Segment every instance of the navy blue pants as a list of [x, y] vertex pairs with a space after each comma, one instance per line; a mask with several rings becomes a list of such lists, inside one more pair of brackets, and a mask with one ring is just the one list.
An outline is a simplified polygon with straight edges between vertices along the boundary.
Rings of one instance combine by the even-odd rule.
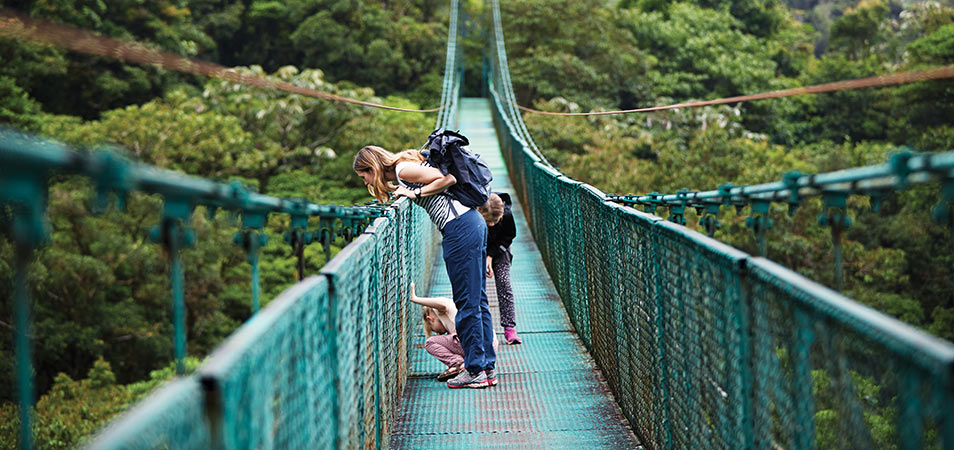
[[453, 300], [458, 310], [455, 322], [457, 333], [464, 351], [465, 366], [470, 373], [475, 374], [481, 371], [495, 368], [496, 355], [493, 348], [493, 326], [486, 291], [486, 245], [487, 231], [486, 222], [477, 211], [473, 209], [446, 224], [443, 231], [442, 252], [447, 272], [452, 286]]

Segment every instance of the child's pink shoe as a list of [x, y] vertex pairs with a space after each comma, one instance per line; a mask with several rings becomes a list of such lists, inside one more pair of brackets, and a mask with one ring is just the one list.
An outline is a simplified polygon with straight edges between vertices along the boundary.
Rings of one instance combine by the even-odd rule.
[[506, 342], [511, 345], [518, 344], [522, 344], [522, 340], [518, 337], [517, 333], [513, 327], [504, 327], [504, 332]]

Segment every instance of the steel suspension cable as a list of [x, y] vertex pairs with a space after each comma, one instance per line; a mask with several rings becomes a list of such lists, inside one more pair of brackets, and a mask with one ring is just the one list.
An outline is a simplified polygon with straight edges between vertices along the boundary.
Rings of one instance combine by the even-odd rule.
[[448, 38], [441, 98], [441, 104], [446, 106], [439, 113], [435, 128], [452, 128], [456, 122], [457, 103], [460, 85], [459, 72], [459, 59], [457, 53], [457, 39], [459, 32], [458, 22], [459, 12], [459, 4], [458, 0], [452, 0], [448, 29]]
[[169, 70], [220, 79], [232, 82], [281, 91], [332, 101], [341, 102], [382, 109], [405, 112], [428, 113], [441, 111], [446, 108], [446, 104], [430, 109], [415, 109], [394, 107], [350, 98], [298, 86], [291, 83], [271, 80], [256, 75], [244, 74], [223, 66], [205, 61], [185, 57], [157, 49], [138, 42], [124, 41], [97, 35], [88, 31], [31, 18], [8, 8], [0, 8], [0, 36], [31, 41], [54, 46], [89, 55], [103, 57], [121, 61], [156, 66]]
[[494, 18], [495, 47], [497, 58], [497, 65], [504, 96], [508, 104], [508, 110], [511, 121], [515, 126], [521, 138], [528, 144], [535, 154], [549, 165], [549, 163], [533, 140], [518, 110], [513, 107], [516, 103], [516, 98], [512, 88], [512, 82], [509, 71], [509, 63], [507, 56], [504, 37], [503, 36], [501, 15], [499, 5], [499, 1], [495, 0], [492, 3]]
[[[520, 105], [513, 94], [504, 45], [498, 0], [493, 0], [492, 3], [497, 61], [505, 99], [509, 103], [508, 108], [512, 110], [515, 108], [529, 113], [553, 116], [589, 116], [622, 114], [657, 111], [735, 103], [810, 94], [814, 94], [875, 87], [880, 87], [924, 81], [954, 78], [954, 65], [848, 80], [752, 94], [728, 97], [717, 99], [686, 102], [668, 105], [621, 110], [588, 112], [584, 113], [568, 113], [544, 111]], [[521, 137], [527, 140], [537, 154], [539, 150], [530, 138], [522, 121], [519, 120]]]
[[902, 72], [886, 75], [869, 77], [787, 89], [710, 100], [687, 102], [662, 106], [648, 107], [624, 110], [587, 112], [588, 113], [566, 113], [542, 111], [527, 107], [514, 103], [516, 107], [523, 111], [530, 113], [553, 116], [586, 116], [609, 115], [635, 113], [698, 107], [751, 101], [767, 99], [859, 89], [873, 87], [878, 87], [941, 79], [954, 78], [954, 65], [942, 67]]
[[[544, 163], [550, 167], [554, 167], [544, 155], [532, 138], [519, 112], [515, 107], [517, 104], [509, 72], [509, 64], [507, 59], [500, 9], [498, 0], [491, 0], [493, 18], [495, 61], [494, 68], [495, 78], [500, 78], [500, 86], [504, 97], [504, 102], [507, 106], [509, 119], [514, 125], [519, 137], [525, 141], [536, 156]], [[492, 90], [499, 95], [497, 83], [493, 83]]]

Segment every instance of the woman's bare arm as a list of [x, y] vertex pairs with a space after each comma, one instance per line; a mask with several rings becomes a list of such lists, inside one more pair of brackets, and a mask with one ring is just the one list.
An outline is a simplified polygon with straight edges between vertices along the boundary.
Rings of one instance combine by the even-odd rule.
[[[456, 177], [450, 174], [444, 175], [436, 168], [417, 165], [409, 165], [401, 170], [399, 175], [403, 179], [410, 182], [424, 184], [420, 189], [420, 196], [423, 197], [436, 194], [442, 192], [457, 182]], [[403, 196], [411, 198], [416, 198], [416, 194], [401, 186], [394, 193], [395, 196]]]

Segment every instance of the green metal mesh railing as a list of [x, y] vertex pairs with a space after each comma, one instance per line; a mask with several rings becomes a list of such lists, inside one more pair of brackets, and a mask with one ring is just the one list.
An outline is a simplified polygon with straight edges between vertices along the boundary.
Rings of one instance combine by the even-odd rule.
[[445, 58], [445, 66], [442, 85], [441, 102], [442, 108], [439, 112], [435, 128], [442, 128], [449, 129], [456, 126], [463, 79], [462, 53], [457, 52], [458, 42], [464, 29], [459, 24], [461, 15], [458, 0], [450, 0], [447, 52]]
[[[181, 303], [184, 280], [175, 254], [192, 239], [188, 225], [194, 206], [222, 207], [242, 214], [242, 228], [235, 240], [251, 254], [258, 254], [258, 236], [269, 213], [291, 215], [290, 243], [297, 248], [308, 242], [330, 244], [334, 236], [357, 237], [316, 275], [289, 289], [230, 336], [193, 375], [172, 381], [126, 413], [88, 444], [90, 448], [241, 448], [386, 447], [390, 424], [406, 379], [411, 323], [417, 316], [409, 312], [406, 292], [412, 280], [426, 293], [437, 245], [436, 229], [425, 212], [404, 199], [390, 206], [343, 207], [276, 198], [249, 192], [242, 187], [187, 176], [120, 159], [110, 152], [77, 152], [61, 144], [7, 131], [0, 135], [0, 206], [14, 213], [10, 231], [19, 253], [27, 254], [44, 242], [45, 204], [42, 193], [49, 177], [61, 172], [90, 176], [102, 194], [115, 191], [119, 197], [134, 190], [159, 194], [166, 200], [156, 240], [166, 246], [173, 263], [173, 311], [177, 359], [184, 356], [186, 341], [181, 319], [186, 314]], [[25, 344], [29, 327], [25, 277], [19, 277], [17, 287], [17, 342]], [[28, 406], [32, 386], [29, 353], [18, 349], [22, 401]], [[321, 217], [318, 231], [308, 233], [308, 217]], [[29, 258], [18, 258], [17, 271], [24, 274]], [[24, 405], [21, 423], [30, 424], [29, 409]], [[21, 447], [30, 448], [29, 439], [21, 439]]]
[[[234, 240], [247, 251], [252, 268], [253, 317], [223, 343], [194, 375], [177, 379], [159, 389], [99, 433], [87, 446], [91, 448], [379, 448], [387, 446], [390, 428], [407, 376], [411, 323], [417, 316], [406, 301], [408, 285], [415, 281], [420, 292], [427, 292], [437, 244], [436, 229], [426, 214], [403, 199], [388, 207], [380, 205], [353, 207], [313, 204], [297, 199], [279, 199], [250, 192], [242, 186], [185, 176], [124, 160], [111, 152], [79, 153], [61, 144], [0, 129], [0, 207], [14, 213], [10, 231], [17, 248], [16, 333], [21, 432], [20, 448], [32, 448], [30, 406], [33, 402], [32, 368], [27, 333], [30, 315], [25, 273], [31, 252], [46, 242], [45, 193], [48, 178], [59, 171], [92, 178], [103, 204], [113, 192], [121, 201], [130, 190], [163, 196], [162, 220], [151, 237], [167, 248], [171, 261], [175, 351], [178, 373], [183, 374], [186, 350], [183, 266], [178, 252], [195, 242], [189, 222], [196, 206], [231, 209], [242, 216], [242, 225]], [[298, 257], [298, 277], [303, 277], [303, 252], [306, 245], [320, 242], [328, 254], [335, 238], [356, 239], [324, 267], [320, 274], [303, 280], [259, 312], [258, 254], [265, 241], [263, 230], [270, 213], [290, 214], [290, 227], [285, 237]], [[461, 59], [456, 47], [460, 33], [458, 0], [451, 0], [446, 65], [438, 127], [455, 126], [462, 74]], [[308, 232], [309, 218], [321, 218], [317, 232]]]
[[[380, 218], [322, 269], [321, 276], [308, 279], [286, 292], [229, 338], [197, 372], [207, 407], [203, 413], [210, 431], [197, 440], [177, 433], [128, 433], [151, 417], [131, 414], [111, 426], [89, 447], [94, 448], [204, 448], [210, 445], [226, 448], [377, 448], [387, 447], [391, 420], [395, 415], [407, 377], [409, 347], [416, 310], [406, 301], [409, 283], [415, 282], [420, 292], [428, 292], [430, 279], [429, 274], [437, 249], [436, 230], [425, 212], [402, 199], [386, 218]], [[451, 0], [448, 46], [440, 112], [436, 127], [455, 126], [462, 74], [458, 52], [458, 1]], [[195, 417], [184, 417], [181, 424], [157, 423], [152, 429], [198, 433], [185, 425]], [[149, 409], [170, 403], [163, 390], [144, 401], [139, 408]]]
[[954, 448], [954, 347], [853, 301], [760, 257], [753, 257], [682, 226], [618, 204], [597, 189], [564, 176], [544, 161], [513, 107], [498, 2], [491, 1], [494, 32], [489, 87], [501, 148], [542, 257], [578, 334], [597, 361], [623, 411], [643, 444], [650, 448]]
[[406, 289], [412, 281], [427, 290], [436, 247], [434, 227], [424, 212], [401, 200], [387, 217], [382, 217], [324, 267], [320, 275], [309, 278], [289, 289], [246, 323], [212, 354], [192, 377], [184, 378], [153, 394], [103, 432], [88, 447], [93, 448], [319, 448], [378, 448], [387, 446], [390, 420], [396, 409], [406, 378], [410, 328], [416, 317], [409, 312]]
[[[579, 337], [596, 359], [620, 407], [647, 448], [954, 448], [954, 347], [863, 306], [761, 258], [750, 256], [684, 227], [616, 203], [597, 189], [566, 177], [550, 165], [536, 147], [515, 105], [506, 59], [498, 1], [494, 0], [489, 85], [501, 148], [544, 261]], [[390, 428], [406, 380], [410, 340], [417, 315], [405, 299], [410, 281], [426, 292], [437, 247], [435, 229], [424, 212], [403, 200], [389, 208], [315, 276], [307, 278], [270, 303], [224, 342], [193, 375], [179, 378], [149, 396], [87, 443], [90, 448], [379, 448], [387, 445]], [[50, 169], [81, 169], [101, 183], [103, 191], [145, 188], [167, 198], [162, 241], [176, 252], [179, 240], [188, 241], [181, 226], [198, 198], [205, 204], [242, 209], [246, 229], [260, 230], [269, 211], [292, 215], [292, 244], [304, 245], [308, 216], [340, 213], [256, 195], [205, 181], [173, 180], [112, 161], [79, 158], [57, 151], [49, 161], [32, 160], [28, 171], [4, 169], [0, 197], [17, 211], [18, 246], [39, 246], [42, 210], [39, 198]], [[461, 74], [457, 43], [457, 1], [453, 1], [439, 127], [455, 127]], [[244, 238], [251, 256], [257, 253], [254, 236]]]

